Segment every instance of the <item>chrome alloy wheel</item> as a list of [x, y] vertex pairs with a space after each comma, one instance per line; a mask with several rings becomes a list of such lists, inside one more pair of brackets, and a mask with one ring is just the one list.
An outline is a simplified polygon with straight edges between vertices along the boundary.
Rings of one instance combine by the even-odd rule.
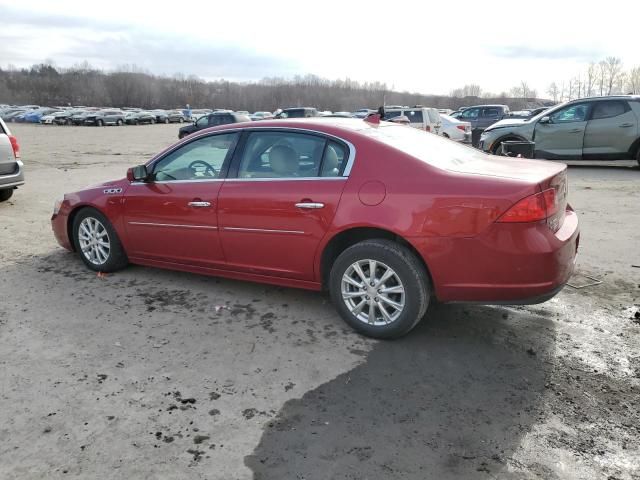
[[366, 324], [376, 326], [388, 325], [396, 320], [402, 312], [405, 306], [405, 292], [403, 284], [396, 272], [384, 263], [369, 259], [357, 261], [348, 267], [342, 278], [341, 291], [343, 300], [354, 317]]
[[111, 251], [109, 235], [104, 225], [98, 219], [91, 217], [87, 217], [81, 221], [78, 231], [78, 238], [80, 247], [83, 254], [93, 265], [102, 265], [107, 262]]

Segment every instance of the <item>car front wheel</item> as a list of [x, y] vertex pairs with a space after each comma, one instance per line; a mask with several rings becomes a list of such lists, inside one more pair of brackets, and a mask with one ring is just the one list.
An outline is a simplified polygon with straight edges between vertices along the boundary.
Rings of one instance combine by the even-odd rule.
[[407, 248], [395, 242], [381, 239], [361, 241], [345, 250], [335, 260], [330, 276], [330, 292], [333, 303], [344, 320], [357, 331], [367, 336], [382, 339], [398, 338], [412, 330], [426, 312], [430, 297], [430, 283], [424, 267], [418, 258]]
[[108, 219], [100, 212], [92, 208], [85, 208], [76, 215], [73, 224], [73, 239], [76, 250], [85, 264], [94, 271], [107, 272], [113, 272], [127, 266], [128, 260], [117, 234]]

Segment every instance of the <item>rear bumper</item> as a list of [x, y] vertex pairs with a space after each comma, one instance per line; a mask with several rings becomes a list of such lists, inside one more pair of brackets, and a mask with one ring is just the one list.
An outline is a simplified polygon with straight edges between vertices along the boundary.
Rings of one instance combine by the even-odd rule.
[[22, 185], [25, 183], [24, 172], [24, 167], [23, 163], [19, 160], [17, 160], [15, 170], [8, 174], [0, 174], [0, 189], [14, 188]]
[[568, 210], [562, 227], [554, 234], [544, 222], [532, 224], [517, 224], [495, 223], [480, 235], [472, 238], [449, 238], [427, 239], [415, 245], [425, 259], [431, 273], [436, 296], [441, 302], [469, 302], [487, 304], [522, 304], [541, 303], [551, 298], [560, 291], [572, 275], [579, 241], [579, 228], [577, 214]]

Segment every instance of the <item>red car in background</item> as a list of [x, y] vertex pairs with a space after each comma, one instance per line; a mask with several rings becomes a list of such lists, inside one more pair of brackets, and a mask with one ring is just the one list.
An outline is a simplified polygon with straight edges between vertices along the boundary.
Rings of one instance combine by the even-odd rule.
[[373, 119], [367, 120], [332, 118], [297, 119], [227, 125], [197, 132], [126, 173], [127, 177], [67, 194], [56, 205], [52, 219], [54, 233], [61, 246], [79, 253], [86, 266], [96, 271], [113, 272], [131, 263], [316, 290], [327, 288], [337, 309], [346, 322], [365, 335], [388, 339], [406, 334], [423, 317], [430, 301], [496, 304], [540, 303], [557, 294], [571, 276], [579, 238], [578, 217], [568, 204], [566, 166], [558, 163], [495, 157], [426, 132]]

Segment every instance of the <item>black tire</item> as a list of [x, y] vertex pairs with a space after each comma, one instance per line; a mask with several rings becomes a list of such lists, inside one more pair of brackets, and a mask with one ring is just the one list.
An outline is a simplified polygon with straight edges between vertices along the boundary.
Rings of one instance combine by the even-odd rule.
[[[411, 331], [424, 315], [427, 309], [431, 295], [431, 289], [428, 276], [420, 260], [407, 248], [393, 241], [381, 239], [373, 239], [360, 242], [344, 250], [335, 261], [330, 273], [330, 283], [329, 288], [333, 304], [347, 324], [360, 333], [367, 336], [380, 339], [389, 339], [401, 337]], [[380, 268], [387, 267], [391, 269], [399, 279], [404, 292], [404, 305], [395, 319], [389, 323], [378, 325], [373, 325], [358, 318], [353, 314], [343, 298], [342, 291], [342, 283], [343, 277], [357, 261], [375, 260]], [[382, 313], [379, 306], [384, 302], [375, 303], [377, 310], [373, 310], [374, 321], [383, 320]], [[364, 296], [360, 301], [365, 302]]]
[[164, 121], [165, 124], [169, 124], [170, 123], [168, 118], [165, 118]]
[[639, 146], [636, 153], [636, 160], [639, 167], [640, 167], [640, 146]]
[[[109, 273], [114, 272], [123, 268], [128, 264], [128, 259], [116, 232], [107, 218], [102, 213], [95, 209], [87, 206], [77, 213], [74, 219], [72, 230], [74, 247], [82, 260], [89, 269], [96, 271]], [[80, 226], [85, 219], [93, 219], [98, 221], [106, 231], [109, 244], [109, 250], [105, 261], [99, 264], [91, 262], [82, 251], [79, 238]]]
[[179, 119], [179, 123], [184, 123], [184, 120], [181, 116]]
[[105, 123], [101, 120], [99, 118], [96, 122], [96, 126], [102, 127], [104, 124]]
[[151, 126], [152, 125], [156, 123], [155, 119], [151, 119], [150, 122]]
[[118, 119], [116, 123], [117, 126], [121, 126], [123, 125], [123, 121], [120, 119]]
[[0, 202], [3, 202], [9, 200], [12, 196], [14, 191], [13, 187], [9, 189], [4, 189], [0, 190]]
[[450, 138], [450, 136], [446, 133], [444, 133], [441, 135], [445, 138]]

